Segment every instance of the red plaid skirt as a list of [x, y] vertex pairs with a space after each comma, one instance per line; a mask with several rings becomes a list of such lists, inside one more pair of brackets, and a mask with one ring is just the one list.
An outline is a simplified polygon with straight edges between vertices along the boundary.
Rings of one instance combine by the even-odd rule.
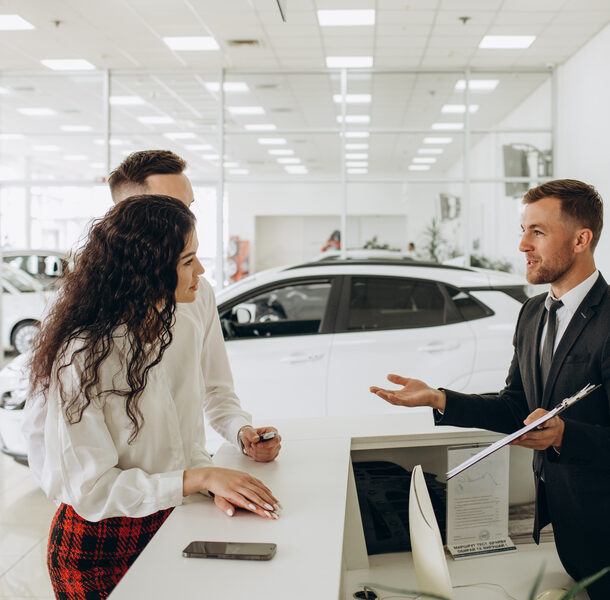
[[47, 552], [47, 563], [55, 595], [58, 600], [103, 600], [107, 597], [139, 555], [169, 515], [173, 509], [166, 509], [142, 518], [117, 517], [104, 519], [98, 522], [91, 522], [79, 517], [71, 506], [62, 503], [55, 515], [51, 527]]

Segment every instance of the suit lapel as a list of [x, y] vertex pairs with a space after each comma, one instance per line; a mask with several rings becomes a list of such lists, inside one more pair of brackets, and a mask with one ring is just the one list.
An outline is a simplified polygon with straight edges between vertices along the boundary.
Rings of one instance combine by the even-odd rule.
[[[562, 366], [572, 347], [579, 337], [584, 329], [595, 314], [594, 308], [600, 303], [607, 288], [606, 282], [600, 274], [595, 284], [576, 311], [560, 341], [552, 361], [546, 385], [543, 392], [541, 407], [548, 410], [550, 401], [555, 383]], [[540, 380], [540, 376], [538, 375], [538, 385], [541, 385]]]

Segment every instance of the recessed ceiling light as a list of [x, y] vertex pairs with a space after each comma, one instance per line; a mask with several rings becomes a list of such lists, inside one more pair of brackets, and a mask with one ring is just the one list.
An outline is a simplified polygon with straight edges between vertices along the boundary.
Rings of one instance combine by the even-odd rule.
[[284, 167], [287, 173], [292, 174], [306, 174], [308, 173], [308, 169], [304, 166], [288, 166]]
[[346, 153], [344, 157], [348, 160], [357, 160], [368, 159], [368, 153]]
[[433, 157], [414, 157], [411, 161], [415, 164], [432, 164], [436, 163], [437, 159]]
[[84, 70], [94, 70], [96, 69], [95, 65], [84, 59], [47, 59], [39, 62], [51, 70], [61, 71]]
[[33, 25], [18, 15], [16, 14], [4, 14], [0, 16], [0, 30], [27, 30], [36, 29]]
[[434, 130], [460, 130], [464, 128], [464, 124], [460, 122], [452, 122], [444, 123], [433, 123], [431, 127]]
[[219, 160], [219, 154], [205, 154], [201, 157], [205, 160], [214, 161]]
[[55, 152], [60, 150], [60, 147], [56, 145], [46, 144], [44, 145], [35, 145], [33, 146], [33, 150], [37, 152]]
[[275, 156], [289, 156], [294, 154], [294, 150], [290, 149], [272, 149], [267, 151], [269, 154]]
[[31, 108], [21, 108], [17, 109], [18, 112], [26, 116], [49, 116], [57, 114], [55, 110], [50, 108], [36, 107]]
[[134, 105], [142, 105], [147, 104], [145, 100], [139, 96], [131, 95], [133, 96], [110, 96], [109, 100], [111, 105], [123, 105], [127, 106]]
[[92, 127], [87, 125], [64, 125], [59, 128], [63, 131], [76, 133], [77, 132], [87, 132], [92, 131]]
[[357, 139], [361, 139], [367, 138], [370, 136], [370, 132], [362, 131], [349, 131], [344, 133], [346, 138]]
[[[244, 82], [223, 82], [223, 91], [226, 93], [240, 93], [249, 92], [249, 86]], [[218, 92], [220, 89], [220, 82], [206, 82], [205, 85], [206, 89], [211, 92]]]
[[443, 153], [445, 149], [439, 148], [421, 148], [417, 150], [418, 155], [419, 154], [433, 154], [438, 155]]
[[[441, 107], [441, 112], [445, 114], [458, 114], [465, 113], [466, 108], [464, 104], [446, 104]], [[477, 112], [480, 106], [472, 103], [469, 107], [469, 111], [471, 114]]]
[[[345, 123], [357, 123], [361, 124], [370, 122], [370, 115], [345, 115]], [[343, 120], [343, 115], [337, 115], [337, 122], [342, 124]]]
[[430, 165], [421, 165], [413, 164], [408, 166], [408, 169], [414, 171], [425, 171], [430, 170]]
[[366, 168], [348, 168], [347, 171], [348, 174], [368, 174], [368, 169]]
[[369, 148], [369, 144], [367, 143], [346, 143], [345, 146], [345, 150], [365, 150]]
[[[372, 98], [371, 94], [345, 94], [345, 100], [346, 104], [366, 104], [371, 103]], [[343, 94], [333, 94], [333, 102], [340, 105], [343, 101]]]
[[22, 139], [25, 137], [23, 134], [17, 133], [0, 133], [0, 140], [15, 140]]
[[169, 132], [162, 134], [166, 137], [172, 140], [193, 139], [197, 137], [196, 133], [190, 132]]
[[228, 106], [227, 109], [229, 113], [236, 115], [260, 115], [265, 114], [264, 108], [260, 106]]
[[521, 49], [528, 48], [533, 43], [537, 36], [529, 35], [524, 36], [516, 35], [485, 35], [479, 44], [479, 48], [484, 49]]
[[277, 161], [280, 164], [297, 164], [301, 162], [302, 161], [298, 158], [291, 158], [285, 157], [287, 158], [278, 158]]
[[373, 56], [326, 56], [326, 64], [328, 68], [369, 68], [373, 66]]
[[350, 168], [359, 168], [368, 167], [368, 162], [366, 161], [346, 161], [346, 166]]
[[169, 124], [174, 123], [174, 118], [167, 116], [143, 116], [136, 119], [143, 124]]
[[80, 161], [87, 160], [88, 157], [86, 155], [78, 154], [72, 154], [68, 155], [64, 155], [63, 158], [64, 160], [73, 161]]
[[276, 125], [272, 124], [248, 124], [244, 125], [245, 129], [249, 131], [272, 131], [277, 129]]
[[238, 169], [233, 169], [229, 170], [229, 174], [236, 175], [245, 175], [249, 174], [249, 170], [244, 168], [236, 168]]
[[453, 138], [449, 137], [426, 137], [422, 140], [424, 144], [448, 144], [452, 142]]
[[209, 144], [187, 144], [189, 145], [185, 145], [185, 148], [190, 151], [205, 151], [212, 150], [212, 146]]
[[162, 39], [170, 49], [177, 51], [214, 51], [219, 50], [219, 45], [213, 37], [209, 36], [182, 36], [178, 37], [163, 37]]
[[283, 138], [258, 138], [258, 143], [262, 145], [285, 145], [287, 142], [287, 140]]
[[[498, 79], [483, 80], [485, 79], [477, 80], [470, 79], [468, 85], [469, 90], [473, 92], [483, 92], [492, 91], [496, 88], [499, 83]], [[458, 80], [455, 86], [455, 91], [464, 91], [466, 87], [466, 80], [462, 79]]]
[[371, 26], [375, 24], [375, 10], [369, 9], [363, 10], [317, 10], [318, 21], [320, 26]]

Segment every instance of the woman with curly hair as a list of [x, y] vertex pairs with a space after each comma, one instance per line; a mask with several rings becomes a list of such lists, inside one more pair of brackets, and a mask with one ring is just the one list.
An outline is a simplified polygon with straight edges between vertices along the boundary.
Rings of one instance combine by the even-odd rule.
[[[45, 460], [42, 487], [59, 506], [51, 525], [47, 561], [56, 598], [63, 600], [105, 599], [176, 505], [181, 505], [184, 496], [197, 492], [210, 492], [230, 516], [238, 506], [268, 518], [277, 518], [278, 501], [261, 481], [243, 472], [214, 467], [204, 447], [203, 410], [204, 385], [199, 374], [181, 368], [185, 346], [172, 345], [177, 302], [194, 302], [202, 267], [196, 257], [197, 243], [194, 214], [181, 202], [168, 196], [135, 196], [112, 208], [103, 218], [94, 223], [73, 271], [69, 273], [36, 341], [31, 362], [32, 395], [42, 395], [47, 406], [44, 427]], [[203, 347], [198, 338], [204, 334], [194, 323], [184, 325], [193, 339], [192, 350]]]

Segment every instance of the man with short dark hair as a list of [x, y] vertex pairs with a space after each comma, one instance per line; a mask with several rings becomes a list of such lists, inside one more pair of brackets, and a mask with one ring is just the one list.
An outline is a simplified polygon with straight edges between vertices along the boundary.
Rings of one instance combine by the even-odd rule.
[[[564, 399], [588, 384], [603, 384], [600, 389], [544, 424], [543, 428], [523, 435], [513, 443], [535, 450], [533, 464], [536, 488], [536, 516], [533, 535], [538, 543], [540, 529], [552, 521], [558, 554], [567, 572], [575, 579], [580, 580], [610, 565], [610, 288], [596, 268], [593, 253], [601, 233], [603, 222], [602, 199], [593, 187], [575, 180], [558, 180], [543, 184], [525, 194], [520, 249], [525, 255], [527, 279], [532, 284], [550, 283], [550, 292], [529, 299], [522, 307], [514, 335], [514, 354], [504, 389], [497, 394], [471, 395], [431, 388], [421, 381], [390, 375], [389, 381], [404, 386], [400, 391], [372, 387], [371, 391], [392, 404], [407, 406], [429, 406], [434, 407], [436, 424], [481, 428], [508, 434], [542, 416]], [[610, 596], [610, 574], [587, 587], [591, 600], [608, 600]]]

